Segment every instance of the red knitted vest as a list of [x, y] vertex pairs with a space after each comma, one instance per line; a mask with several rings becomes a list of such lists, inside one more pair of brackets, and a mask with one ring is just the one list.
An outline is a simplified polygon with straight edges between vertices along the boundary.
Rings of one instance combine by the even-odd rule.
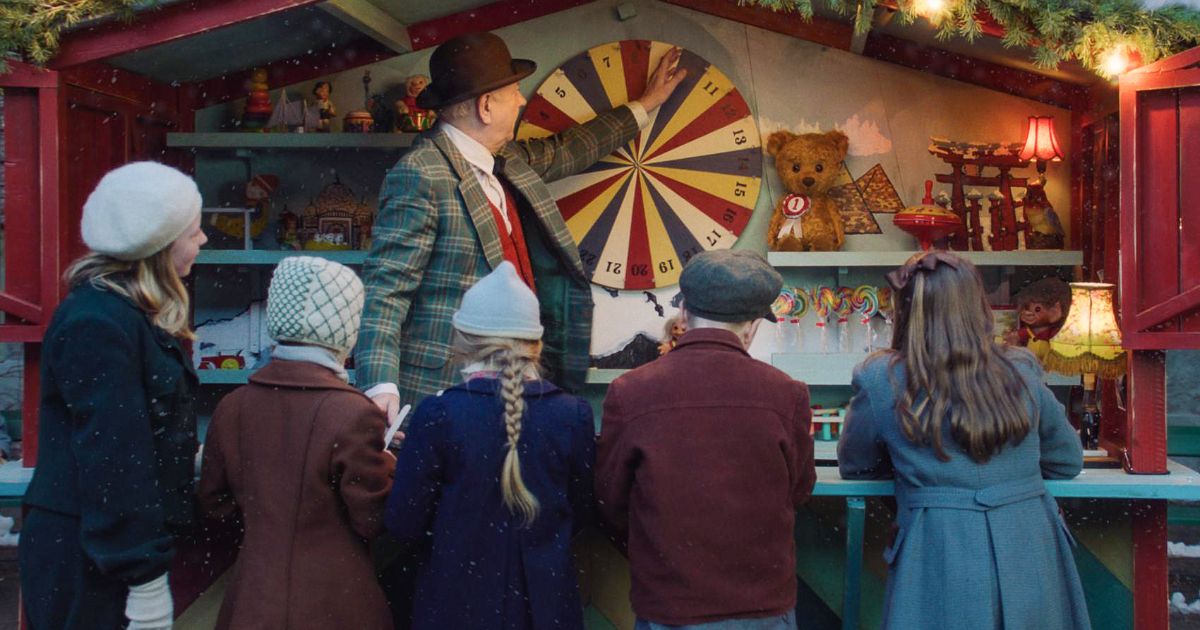
[[517, 206], [515, 197], [508, 182], [501, 178], [501, 185], [505, 195], [505, 199], [509, 221], [512, 227], [511, 233], [506, 234], [504, 228], [505, 223], [500, 210], [494, 203], [489, 202], [497, 228], [502, 246], [504, 258], [513, 264], [520, 276], [530, 288], [536, 290], [535, 283], [523, 230], [517, 211]]

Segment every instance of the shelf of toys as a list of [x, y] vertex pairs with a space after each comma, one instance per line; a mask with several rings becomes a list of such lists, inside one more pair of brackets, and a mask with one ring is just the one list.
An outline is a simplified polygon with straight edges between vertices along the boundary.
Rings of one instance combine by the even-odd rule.
[[[275, 265], [285, 257], [301, 253], [296, 250], [269, 250], [253, 249], [249, 250], [231, 249], [210, 250], [206, 249], [201, 251], [195, 263], [199, 265]], [[340, 250], [318, 251], [309, 250], [301, 252], [307, 255], [315, 255], [347, 265], [361, 265], [368, 253], [364, 250]]]
[[268, 86], [265, 72], [253, 72], [245, 103], [207, 108], [196, 113], [195, 133], [167, 133], [167, 148], [190, 154], [195, 163], [195, 177], [207, 204], [204, 227], [211, 241], [200, 253], [191, 282], [197, 338], [193, 359], [203, 385], [210, 386], [203, 396], [217, 398], [231, 386], [245, 383], [252, 372], [269, 360], [271, 342], [264, 325], [266, 291], [273, 266], [290, 255], [318, 256], [352, 266], [362, 265], [369, 248], [379, 190], [387, 171], [421, 131], [432, 125], [432, 116], [394, 104], [395, 112], [383, 106], [386, 93], [409, 90], [408, 79], [391, 86], [389, 76], [373, 81], [369, 72], [354, 71], [355, 86], [333, 94], [332, 84], [351, 77], [342, 75], [281, 88]]
[[167, 133], [167, 144], [169, 148], [187, 149], [308, 150], [368, 149], [402, 149], [411, 145], [416, 134], [408, 133], [322, 133], [316, 132], [296, 133], [199, 132], [195, 133]]
[[[776, 268], [843, 267], [895, 267], [902, 264], [916, 252], [909, 251], [842, 251], [820, 252], [770, 252], [767, 256], [769, 262]], [[1017, 251], [963, 251], [955, 252], [980, 267], [1053, 266], [1077, 266], [1083, 263], [1082, 252], [1069, 250], [1021, 250]]]

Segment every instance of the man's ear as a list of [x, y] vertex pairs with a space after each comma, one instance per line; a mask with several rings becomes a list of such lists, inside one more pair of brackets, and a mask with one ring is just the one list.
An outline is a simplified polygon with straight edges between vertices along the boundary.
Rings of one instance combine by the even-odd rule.
[[493, 115], [491, 106], [492, 100], [489, 92], [475, 98], [475, 113], [478, 119], [483, 125], [487, 125], [491, 123], [493, 119]]
[[760, 325], [764, 320], [760, 318], [750, 323], [744, 330], [742, 337], [742, 341], [745, 348], [748, 350], [752, 343], [755, 337]]

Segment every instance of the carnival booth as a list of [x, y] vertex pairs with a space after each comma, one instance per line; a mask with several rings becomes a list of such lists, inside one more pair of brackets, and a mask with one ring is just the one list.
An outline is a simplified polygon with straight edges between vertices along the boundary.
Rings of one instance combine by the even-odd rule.
[[[104, 172], [129, 161], [153, 158], [193, 173], [202, 191], [208, 244], [190, 281], [198, 339], [191, 352], [202, 383], [201, 428], [219, 398], [270, 358], [263, 313], [270, 270], [281, 258], [300, 251], [359, 266], [369, 250], [378, 192], [388, 167], [436, 116], [416, 106], [433, 46], [463, 32], [493, 30], [539, 69], [520, 85], [529, 100], [517, 136], [538, 138], [564, 129], [639, 95], [660, 56], [677, 45], [689, 77], [635, 141], [586, 172], [551, 185], [593, 283], [592, 367], [582, 392], [596, 408], [613, 378], [670, 350], [680, 331], [672, 304], [681, 267], [699, 251], [736, 247], [762, 251], [786, 280], [774, 309], [779, 321], [760, 332], [749, 352], [810, 385], [819, 474], [814, 498], [796, 518], [799, 602], [804, 627], [877, 628], [886, 569], [882, 554], [891, 517], [891, 482], [840, 480], [835, 448], [854, 365], [891, 341], [891, 294], [882, 276], [921, 248], [951, 248], [980, 266], [998, 322], [998, 340], [1029, 346], [1048, 369], [1047, 380], [1078, 425], [1088, 464], [1078, 480], [1049, 482], [1080, 545], [1074, 550], [1095, 628], [1167, 628], [1167, 501], [1200, 499], [1200, 475], [1168, 459], [1164, 349], [1200, 349], [1200, 209], [1200, 48], [1158, 59], [1187, 38], [1167, 40], [1170, 28], [1090, 11], [1088, 29], [1058, 28], [1062, 41], [1008, 1], [843, 0], [807, 19], [772, 0], [535, 0], [394, 2], [390, 0], [183, 0], [140, 11], [127, 20], [100, 18], [67, 31], [43, 67], [12, 60], [0, 80], [4, 93], [5, 269], [0, 340], [25, 344], [23, 468], [5, 470], [4, 495], [18, 498], [36, 461], [39, 342], [62, 292], [62, 270], [84, 248], [77, 229], [83, 200]], [[619, 552], [599, 535], [588, 534], [576, 545], [590, 628], [632, 628], [627, 566]], [[216, 532], [179, 555], [176, 584], [180, 629], [210, 626], [236, 543]], [[792, 175], [792, 155], [821, 156], [822, 168], [812, 183]], [[1138, 40], [1153, 29], [1164, 41]]]

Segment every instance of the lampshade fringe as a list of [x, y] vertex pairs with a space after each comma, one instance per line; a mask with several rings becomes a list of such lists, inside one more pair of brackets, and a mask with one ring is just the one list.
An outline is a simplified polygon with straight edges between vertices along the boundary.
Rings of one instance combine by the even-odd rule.
[[1124, 374], [1126, 370], [1125, 356], [1114, 359], [1103, 359], [1092, 355], [1086, 354], [1074, 357], [1064, 357], [1052, 352], [1047, 352], [1039, 358], [1047, 370], [1067, 375], [1095, 374], [1103, 378], [1116, 378]]

